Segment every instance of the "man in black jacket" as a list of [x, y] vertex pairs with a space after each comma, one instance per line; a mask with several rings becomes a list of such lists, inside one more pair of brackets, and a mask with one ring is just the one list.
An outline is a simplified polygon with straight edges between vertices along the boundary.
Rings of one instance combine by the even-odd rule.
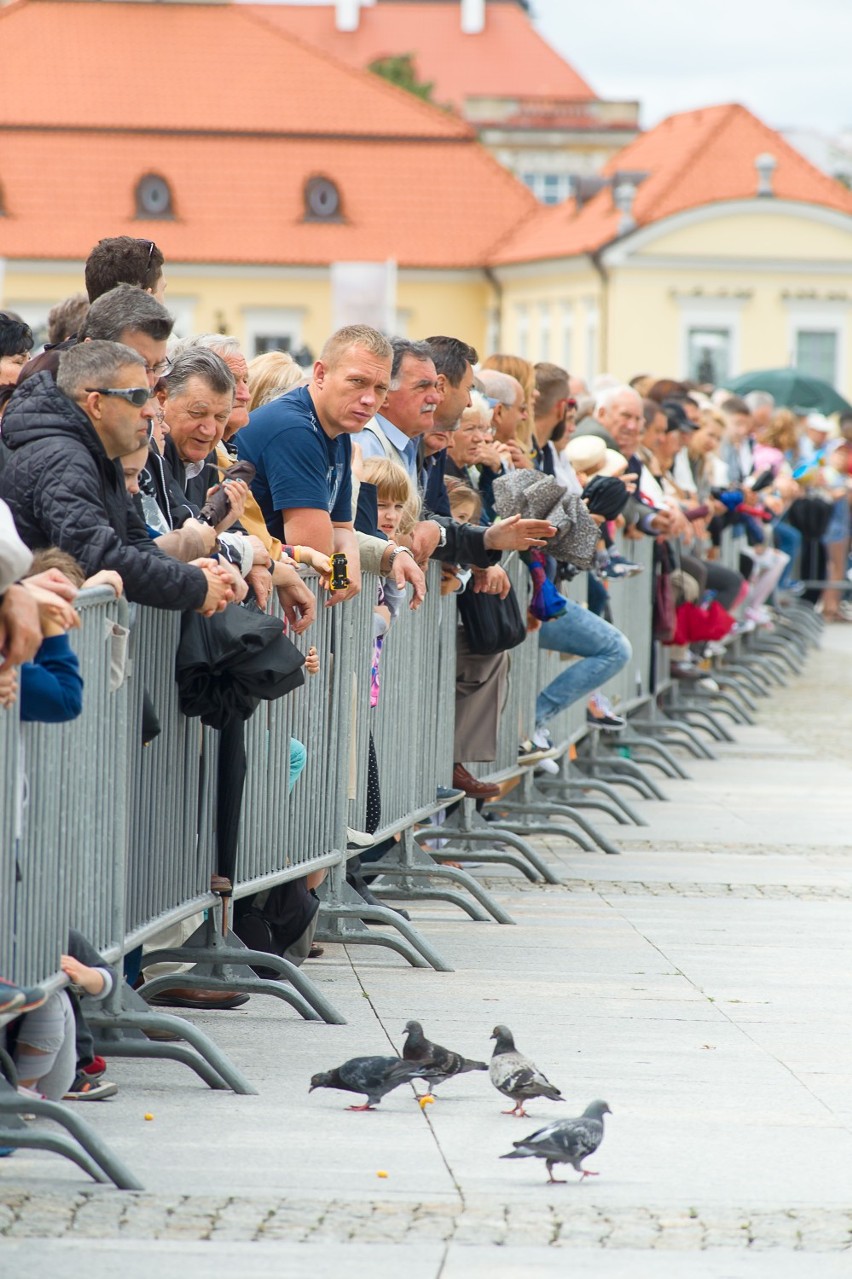
[[62, 352], [56, 384], [49, 373], [38, 373], [18, 389], [3, 418], [3, 441], [10, 454], [0, 477], [0, 493], [8, 502], [23, 540], [33, 548], [55, 544], [76, 557], [88, 576], [105, 567], [120, 572], [129, 600], [162, 608], [215, 612], [234, 597], [230, 575], [212, 560], [189, 566], [159, 552], [129, 502], [117, 459], [137, 449], [147, 436], [153, 411], [142, 357], [123, 344], [92, 340]]

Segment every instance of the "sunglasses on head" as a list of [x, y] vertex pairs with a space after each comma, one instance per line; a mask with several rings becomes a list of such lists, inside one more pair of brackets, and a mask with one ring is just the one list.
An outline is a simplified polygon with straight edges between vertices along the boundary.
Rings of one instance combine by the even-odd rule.
[[154, 241], [139, 240], [140, 245], [148, 244], [148, 255], [145, 268], [146, 273], [150, 268], [154, 252], [156, 248], [156, 245]]
[[108, 397], [122, 398], [132, 405], [137, 408], [142, 408], [151, 396], [151, 389], [147, 387], [121, 388], [85, 387], [86, 392], [95, 392]]

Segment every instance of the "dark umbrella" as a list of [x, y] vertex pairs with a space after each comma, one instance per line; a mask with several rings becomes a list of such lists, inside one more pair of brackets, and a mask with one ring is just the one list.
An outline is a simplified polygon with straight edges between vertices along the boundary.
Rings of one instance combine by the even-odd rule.
[[808, 411], [816, 411], [826, 415], [839, 412], [852, 412], [852, 406], [826, 382], [794, 368], [793, 367], [753, 372], [739, 376], [729, 384], [730, 391], [740, 396], [752, 391], [763, 391], [771, 394], [778, 405]]
[[188, 716], [200, 716], [203, 723], [213, 728], [221, 728], [234, 717], [244, 720], [249, 718], [261, 700], [275, 700], [304, 683], [304, 657], [285, 635], [280, 621], [250, 608], [229, 605], [224, 611], [209, 618], [190, 612], [184, 614], [175, 670], [182, 713]]

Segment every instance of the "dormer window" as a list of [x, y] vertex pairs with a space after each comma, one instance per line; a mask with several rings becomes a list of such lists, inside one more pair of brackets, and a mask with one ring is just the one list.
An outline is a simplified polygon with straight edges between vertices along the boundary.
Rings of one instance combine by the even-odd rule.
[[313, 221], [342, 222], [341, 196], [337, 185], [330, 179], [323, 176], [314, 176], [307, 181], [304, 188], [305, 221]]
[[165, 179], [155, 174], [148, 174], [141, 178], [136, 187], [136, 217], [142, 219], [166, 219], [174, 216], [171, 188]]

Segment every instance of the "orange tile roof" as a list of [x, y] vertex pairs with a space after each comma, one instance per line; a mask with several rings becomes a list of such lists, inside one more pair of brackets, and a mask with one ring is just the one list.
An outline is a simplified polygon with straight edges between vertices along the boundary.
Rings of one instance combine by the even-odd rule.
[[[0, 216], [0, 258], [82, 258], [103, 235], [151, 235], [173, 262], [325, 264], [335, 260], [397, 260], [402, 266], [469, 267], [481, 266], [492, 246], [537, 205], [533, 196], [486, 152], [467, 123], [272, 27], [244, 6], [42, 0], [15, 0], [0, 12], [3, 73], [0, 77], [0, 180], [6, 216]], [[157, 173], [171, 184], [176, 215], [171, 221], [135, 218], [135, 185], [147, 173]], [[317, 174], [334, 180], [341, 193], [343, 222], [305, 222], [303, 184]], [[115, 53], [156, 48], [149, 72], [141, 59]], [[88, 65], [96, 69], [88, 79], [80, 71]]]
[[[481, 266], [495, 243], [536, 204], [535, 198], [475, 142], [464, 144], [287, 139], [210, 137], [187, 138], [160, 134], [0, 131], [0, 173], [8, 216], [0, 218], [0, 258], [81, 259], [102, 236], [125, 234], [156, 239], [168, 260], [181, 262], [325, 265], [337, 260], [397, 260], [402, 267], [469, 268]], [[134, 217], [134, 188], [140, 177], [154, 170], [172, 184], [176, 217], [172, 220], [141, 220]], [[342, 194], [343, 223], [304, 222], [302, 189], [307, 177], [317, 174], [332, 178]]]
[[0, 10], [0, 48], [3, 54], [0, 81], [0, 125], [91, 126], [161, 130], [240, 131], [267, 133], [461, 138], [472, 132], [464, 122], [306, 43], [267, 20], [263, 10], [238, 4], [160, 3], [124, 3], [107, 0], [15, 0]]
[[336, 30], [334, 5], [275, 4], [254, 7], [282, 30], [290, 31], [357, 67], [365, 68], [375, 59], [412, 53], [419, 79], [434, 83], [433, 101], [462, 109], [466, 97], [506, 97], [549, 96], [586, 101], [597, 97], [586, 81], [542, 38], [518, 4], [510, 3], [487, 3], [484, 31], [475, 35], [461, 32], [459, 3], [383, 0], [362, 10], [356, 32], [343, 32]]
[[[718, 202], [752, 198], [757, 192], [756, 156], [767, 151], [776, 157], [773, 188], [776, 198], [810, 203], [852, 214], [852, 192], [814, 167], [773, 130], [739, 104], [728, 104], [673, 115], [645, 134], [639, 136], [609, 160], [603, 171], [608, 177], [620, 172], [644, 172], [649, 175], [638, 186], [632, 213], [640, 228], [685, 210]], [[578, 209], [574, 201], [536, 210], [499, 246], [492, 260], [497, 265], [593, 252], [616, 238], [621, 215], [614, 205], [612, 191], [607, 187]]]

